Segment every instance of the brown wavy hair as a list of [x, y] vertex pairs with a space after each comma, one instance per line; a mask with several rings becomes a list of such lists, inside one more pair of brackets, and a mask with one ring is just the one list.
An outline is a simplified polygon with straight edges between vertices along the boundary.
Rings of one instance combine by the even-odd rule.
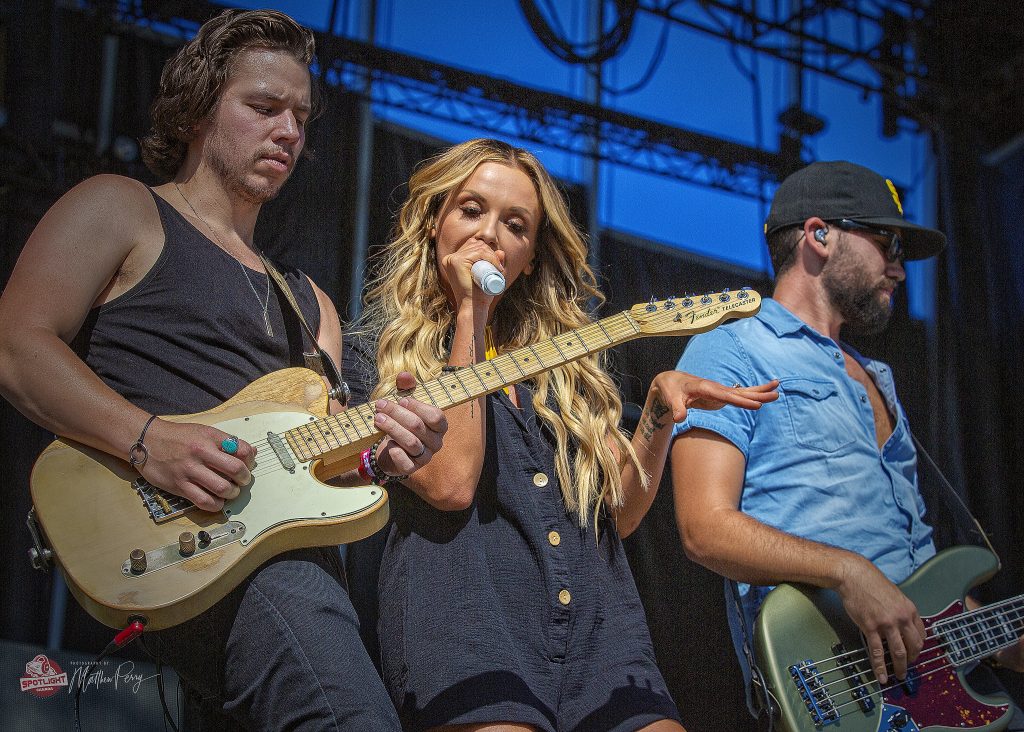
[[[448, 359], [447, 338], [456, 321], [438, 275], [435, 245], [430, 233], [445, 202], [482, 163], [493, 162], [523, 171], [533, 183], [544, 215], [538, 229], [534, 271], [517, 279], [497, 305], [491, 326], [499, 353], [540, 342], [592, 322], [587, 310], [588, 300], [603, 301], [587, 259], [586, 241], [571, 219], [564, 196], [538, 159], [530, 152], [493, 139], [474, 139], [454, 146], [422, 164], [409, 180], [409, 196], [400, 211], [393, 238], [383, 249], [381, 266], [368, 286], [363, 317], [357, 329], [377, 345], [378, 384], [374, 397], [389, 392], [399, 371], [409, 371], [422, 381], [437, 377]], [[604, 352], [568, 363], [533, 378], [533, 408], [556, 437], [555, 465], [566, 507], [585, 526], [592, 515], [596, 521], [605, 502], [615, 507], [622, 505], [621, 469], [630, 460], [645, 478], [628, 436], [619, 429], [622, 407], [618, 389], [606, 369]], [[617, 446], [618, 457], [609, 446], [609, 439]]]
[[[287, 52], [307, 67], [312, 63], [315, 51], [315, 41], [312, 33], [285, 14], [272, 10], [247, 11], [232, 9], [224, 11], [202, 25], [195, 38], [180, 49], [165, 65], [162, 71], [158, 94], [151, 107], [152, 128], [141, 144], [143, 161], [152, 172], [164, 179], [172, 179], [182, 165], [196, 125], [214, 110], [238, 54], [249, 49], [264, 49]], [[318, 113], [320, 97], [315, 78], [311, 78], [312, 108], [310, 120]]]

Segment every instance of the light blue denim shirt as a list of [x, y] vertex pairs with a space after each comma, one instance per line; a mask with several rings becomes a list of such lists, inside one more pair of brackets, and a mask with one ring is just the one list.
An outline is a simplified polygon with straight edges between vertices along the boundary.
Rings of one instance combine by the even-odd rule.
[[[686, 420], [675, 427], [676, 436], [694, 428], [708, 429], [731, 441], [743, 453], [747, 464], [739, 509], [758, 520], [793, 535], [858, 552], [873, 562], [892, 582], [901, 582], [935, 553], [931, 527], [923, 521], [925, 507], [917, 486], [916, 455], [904, 411], [897, 398], [890, 368], [883, 363], [866, 358], [811, 328], [776, 302], [767, 298], [756, 316], [731, 323], [692, 338], [678, 364], [678, 369], [728, 384], [756, 385], [778, 377], [780, 398], [754, 412], [730, 406], [716, 411], [690, 409]], [[842, 349], [855, 358], [871, 376], [897, 421], [893, 433], [879, 452], [872, 408], [865, 388], [846, 373]], [[749, 627], [768, 589], [740, 584], [739, 589]], [[738, 641], [734, 605], [727, 582], [727, 600], [734, 641]]]

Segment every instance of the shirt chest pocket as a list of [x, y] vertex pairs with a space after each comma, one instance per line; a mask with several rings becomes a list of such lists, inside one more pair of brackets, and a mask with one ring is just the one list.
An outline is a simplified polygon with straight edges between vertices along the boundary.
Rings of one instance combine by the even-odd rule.
[[859, 426], [842, 399], [835, 384], [827, 380], [802, 378], [785, 378], [780, 381], [779, 389], [783, 394], [796, 443], [803, 447], [829, 453], [837, 451], [854, 442]]

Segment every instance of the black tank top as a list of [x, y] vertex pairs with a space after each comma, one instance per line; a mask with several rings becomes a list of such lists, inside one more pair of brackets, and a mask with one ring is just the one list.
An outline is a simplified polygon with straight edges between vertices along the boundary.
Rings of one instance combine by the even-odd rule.
[[[153, 191], [165, 237], [163, 249], [156, 263], [135, 287], [109, 302], [91, 310], [71, 347], [108, 385], [138, 407], [158, 415], [198, 413], [216, 406], [259, 377], [290, 365], [302, 365], [301, 353], [304, 344], [296, 318], [290, 315], [287, 329], [281, 307], [291, 308], [271, 284], [268, 311], [274, 337], [267, 336], [262, 305], [267, 293], [267, 275], [246, 268], [201, 233], [171, 205]], [[307, 277], [298, 270], [279, 266], [312, 330], [318, 332], [320, 318], [319, 304]]]

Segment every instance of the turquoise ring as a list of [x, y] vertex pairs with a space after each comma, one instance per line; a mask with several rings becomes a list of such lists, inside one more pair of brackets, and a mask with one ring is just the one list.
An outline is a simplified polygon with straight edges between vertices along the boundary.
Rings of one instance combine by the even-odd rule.
[[230, 436], [221, 441], [221, 446], [222, 450], [227, 453], [233, 455], [238, 451], [238, 438], [235, 436]]

